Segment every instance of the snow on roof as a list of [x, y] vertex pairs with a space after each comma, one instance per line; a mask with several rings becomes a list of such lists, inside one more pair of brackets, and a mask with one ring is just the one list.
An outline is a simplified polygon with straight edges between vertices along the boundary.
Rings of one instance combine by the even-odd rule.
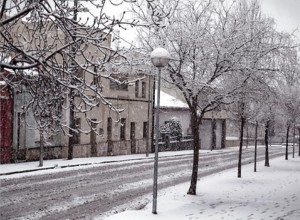
[[[188, 106], [187, 104], [172, 96], [162, 91], [160, 91], [160, 105], [161, 107], [178, 108], [188, 108]], [[155, 106], [157, 106], [157, 90], [155, 90], [155, 99], [156, 101]]]

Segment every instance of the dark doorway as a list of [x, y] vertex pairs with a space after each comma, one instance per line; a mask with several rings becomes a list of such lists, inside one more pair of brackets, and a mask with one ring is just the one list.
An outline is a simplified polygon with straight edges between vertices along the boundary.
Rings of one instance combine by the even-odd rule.
[[135, 131], [135, 124], [136, 124], [135, 122], [131, 122], [130, 125], [130, 132], [131, 148], [131, 153], [136, 153], [136, 146]]
[[91, 156], [96, 157], [97, 155], [97, 149], [96, 134], [95, 129], [96, 131], [97, 126], [96, 119], [92, 119], [91, 122], [91, 131], [90, 135], [91, 151]]
[[107, 153], [109, 155], [111, 155], [112, 151], [112, 148], [113, 146], [111, 138], [112, 138], [112, 119], [110, 116], [107, 120], [107, 142], [108, 146]]
[[26, 156], [25, 150], [26, 148], [26, 120], [25, 113], [19, 112], [17, 114], [17, 159], [21, 160], [25, 160]]

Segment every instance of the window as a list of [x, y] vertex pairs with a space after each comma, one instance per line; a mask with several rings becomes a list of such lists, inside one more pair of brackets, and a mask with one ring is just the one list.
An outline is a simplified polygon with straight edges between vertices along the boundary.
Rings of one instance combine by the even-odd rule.
[[148, 138], [148, 122], [143, 122], [143, 138]]
[[139, 81], [136, 81], [135, 84], [135, 97], [138, 97], [139, 95]]
[[146, 98], [146, 82], [142, 82], [142, 98]]
[[136, 123], [135, 122], [131, 122], [130, 125], [130, 140], [134, 140], [135, 138], [135, 129], [136, 131], [135, 127]]
[[126, 119], [125, 118], [121, 118], [120, 134], [120, 140], [125, 140], [126, 128]]
[[73, 134], [74, 136], [74, 144], [80, 144], [80, 132], [79, 130], [81, 126], [81, 118], [75, 118], [75, 126], [77, 131], [73, 133], [75, 134]]
[[111, 140], [112, 132], [112, 119], [110, 116], [107, 120], [107, 140]]
[[[112, 79], [110, 81], [110, 89], [120, 90], [127, 91], [128, 91], [128, 83], [126, 83], [128, 79], [126, 78], [128, 77], [118, 77], [112, 76], [115, 80], [116, 78], [116, 81]], [[121, 81], [121, 85], [120, 83]], [[125, 83], [122, 83], [123, 82]]]
[[103, 128], [99, 128], [99, 135], [103, 135], [104, 133], [104, 132]]
[[97, 127], [97, 123], [98, 125], [97, 120], [98, 119], [91, 119], [91, 130], [95, 132]]
[[79, 68], [77, 73], [77, 77], [83, 79], [84, 79], [84, 69], [80, 68]]
[[96, 134], [97, 122], [96, 124], [97, 120], [98, 119], [91, 119], [91, 128], [90, 137], [91, 151], [91, 155], [93, 156], [97, 156], [97, 138]]
[[101, 77], [99, 73], [98, 75], [98, 70], [96, 66], [94, 66], [93, 70], [95, 74], [94, 73], [93, 78], [92, 85], [97, 85], [99, 87], [100, 91], [101, 93], [102, 91], [102, 87], [100, 86], [101, 82]]

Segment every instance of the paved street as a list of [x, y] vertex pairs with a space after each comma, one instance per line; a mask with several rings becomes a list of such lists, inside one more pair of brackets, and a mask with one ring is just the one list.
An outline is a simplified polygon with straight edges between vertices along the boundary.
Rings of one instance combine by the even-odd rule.
[[[153, 177], [153, 159], [146, 159], [146, 160], [117, 163], [105, 164], [90, 168], [39, 175], [10, 179], [1, 180], [1, 187], [0, 192], [1, 198], [0, 203], [1, 219], [92, 219], [94, 218], [101, 219], [113, 212], [120, 211], [129, 206], [132, 208], [141, 208], [148, 202], [147, 198], [151, 197]], [[159, 164], [159, 189], [188, 181], [191, 175], [192, 155], [186, 155], [182, 156], [169, 157], [160, 159]], [[222, 153], [200, 155], [199, 177], [211, 174], [219, 171], [237, 166], [238, 151], [226, 151]], [[253, 158], [253, 149], [243, 149], [243, 159], [244, 163], [250, 163]], [[280, 147], [272, 147], [270, 150], [270, 158], [276, 157], [284, 155], [284, 148]], [[259, 148], [259, 160], [264, 160], [264, 148]], [[272, 167], [272, 160], [270, 163]]]

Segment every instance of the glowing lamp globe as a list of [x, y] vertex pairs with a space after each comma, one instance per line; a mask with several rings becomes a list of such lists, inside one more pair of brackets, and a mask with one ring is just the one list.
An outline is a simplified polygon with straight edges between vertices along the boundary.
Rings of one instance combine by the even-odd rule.
[[168, 51], [166, 49], [162, 48], [157, 48], [153, 50], [151, 54], [151, 60], [152, 64], [156, 67], [165, 67], [168, 63], [170, 59], [170, 55]]

